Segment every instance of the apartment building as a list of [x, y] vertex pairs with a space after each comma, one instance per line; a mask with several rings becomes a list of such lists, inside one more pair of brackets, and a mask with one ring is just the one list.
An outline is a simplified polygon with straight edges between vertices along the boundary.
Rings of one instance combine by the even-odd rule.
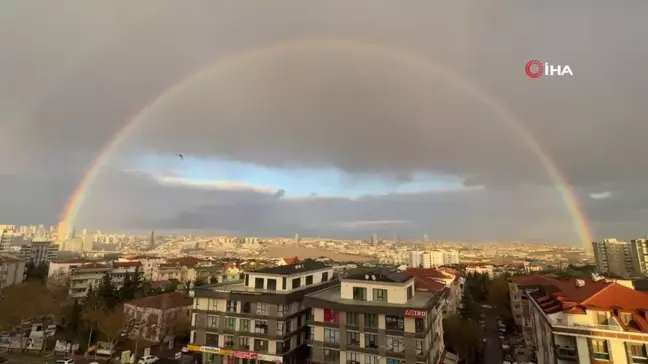
[[11, 246], [14, 238], [14, 234], [16, 233], [16, 225], [0, 225], [0, 252], [9, 252]]
[[59, 249], [59, 245], [53, 243], [49, 241], [41, 241], [35, 240], [30, 243], [26, 245], [21, 246], [20, 254], [20, 258], [28, 262], [32, 262], [35, 264], [47, 263], [57, 259]]
[[13, 255], [4, 252], [0, 252], [0, 289], [13, 285], [18, 284], [23, 282], [24, 278], [25, 262]]
[[462, 295], [462, 279], [455, 270], [451, 270], [416, 268], [408, 268], [402, 272], [415, 277], [415, 289], [418, 291], [435, 291], [442, 292], [443, 296], [443, 312], [444, 316], [455, 314], [459, 305]]
[[423, 292], [415, 290], [415, 277], [401, 273], [378, 272], [369, 272], [348, 275], [340, 279], [339, 285], [307, 295], [304, 302], [311, 309], [309, 342], [311, 363], [320, 364], [336, 364], [340, 363], [359, 364], [437, 364], [444, 350], [440, 292]]
[[610, 274], [622, 277], [632, 277], [641, 275], [641, 272], [634, 271], [633, 257], [632, 250], [632, 245], [628, 242], [615, 239], [605, 239], [605, 240], [592, 243], [595, 260], [597, 266], [597, 270], [602, 273]]
[[[86, 298], [90, 287], [97, 287], [101, 282], [104, 276], [108, 273], [111, 277], [111, 281], [117, 286], [121, 286], [126, 274], [132, 274], [139, 270], [140, 265], [136, 262], [90, 262], [92, 263], [70, 264], [67, 268], [67, 274], [69, 275], [70, 297], [77, 298]], [[57, 267], [55, 271], [63, 272], [62, 267]], [[52, 272], [52, 266], [49, 271]]]
[[459, 264], [459, 253], [455, 250], [444, 250], [436, 249], [438, 250], [424, 251], [409, 251], [408, 266], [415, 268], [431, 268], [446, 265]]
[[191, 344], [189, 350], [202, 353], [204, 364], [230, 363], [235, 364], [279, 363], [294, 364], [306, 363], [308, 352], [306, 345], [308, 330], [307, 321], [310, 311], [302, 302], [305, 295], [330, 287], [337, 282], [333, 279], [333, 269], [323, 263], [310, 260], [306, 260], [297, 264], [288, 264], [245, 273], [243, 280], [196, 287], [190, 292], [194, 297], [192, 320]]
[[124, 312], [134, 324], [128, 335], [132, 337], [138, 337], [155, 343], [168, 342], [172, 340], [175, 336], [183, 333], [186, 334], [185, 329], [188, 329], [191, 322], [190, 313], [193, 303], [193, 299], [189, 297], [183, 292], [173, 292], [141, 298], [127, 302], [124, 306]]
[[648, 363], [647, 347], [648, 341], [648, 295], [619, 284], [602, 281], [582, 280], [561, 280], [540, 285], [533, 291], [528, 292], [529, 310], [537, 361], [539, 364], [588, 363], [612, 363], [616, 364], [635, 363]]
[[635, 275], [635, 277], [643, 277], [648, 276], [648, 239], [635, 239], [630, 241], [631, 255], [633, 272]]
[[533, 325], [530, 314], [528, 294], [537, 290], [544, 285], [549, 285], [560, 282], [557, 280], [546, 276], [536, 275], [530, 275], [528, 276], [521, 276], [511, 277], [508, 281], [512, 315], [517, 326], [521, 328], [527, 345], [533, 345]]

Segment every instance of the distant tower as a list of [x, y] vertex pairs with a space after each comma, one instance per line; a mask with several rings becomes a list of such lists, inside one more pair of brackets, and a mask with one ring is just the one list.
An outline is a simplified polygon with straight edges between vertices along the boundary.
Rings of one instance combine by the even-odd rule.
[[423, 240], [425, 243], [429, 242], [429, 238], [427, 234], [424, 234], [423, 236]]
[[152, 230], [151, 233], [149, 243], [149, 249], [154, 249], [155, 247], [155, 239], [154, 230]]
[[71, 231], [70, 234], [69, 239], [74, 239], [76, 236], [76, 231], [75, 226], [73, 226]]
[[372, 237], [372, 244], [374, 248], [377, 247], [378, 241], [377, 234], [373, 234]]
[[297, 245], [301, 244], [300, 243], [300, 238], [298, 233], [295, 234], [294, 243]]

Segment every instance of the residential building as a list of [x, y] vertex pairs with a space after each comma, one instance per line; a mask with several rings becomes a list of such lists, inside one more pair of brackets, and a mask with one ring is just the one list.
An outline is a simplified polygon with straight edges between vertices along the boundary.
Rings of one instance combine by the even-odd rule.
[[18, 284], [22, 282], [24, 278], [25, 262], [17, 257], [8, 253], [0, 252], [0, 289], [13, 285]]
[[512, 315], [516, 325], [521, 328], [527, 345], [533, 345], [533, 324], [531, 319], [529, 306], [528, 293], [536, 291], [543, 285], [550, 285], [558, 282], [558, 280], [546, 276], [538, 275], [530, 275], [528, 276], [518, 276], [512, 277], [508, 280], [509, 284], [509, 292], [511, 305]]
[[321, 364], [355, 363], [376, 364], [401, 364], [438, 363], [444, 350], [440, 292], [424, 292], [415, 290], [415, 278], [407, 274], [384, 272], [369, 272], [348, 275], [340, 279], [340, 284], [305, 296], [304, 302], [311, 310], [309, 342], [312, 363]]
[[14, 236], [16, 228], [15, 225], [0, 225], [0, 252], [9, 252]]
[[614, 275], [622, 277], [631, 277], [640, 274], [640, 272], [634, 272], [632, 255], [632, 247], [629, 242], [619, 241], [616, 239], [605, 239], [605, 240], [592, 243], [597, 269], [600, 272]]
[[558, 281], [541, 285], [533, 291], [528, 292], [530, 319], [532, 323], [533, 341], [536, 351], [536, 359], [539, 364], [570, 363], [610, 363], [619, 364], [648, 362], [648, 354], [646, 348], [648, 341], [648, 295], [619, 284], [604, 281], [578, 280], [571, 279]]
[[20, 257], [27, 262], [32, 262], [35, 264], [47, 263], [51, 261], [56, 260], [58, 254], [59, 246], [49, 241], [40, 241], [36, 240], [26, 245], [22, 245], [20, 252]]
[[630, 241], [631, 255], [633, 273], [635, 277], [643, 277], [648, 276], [648, 239], [635, 239]]
[[485, 274], [489, 276], [489, 278], [493, 278], [495, 274], [494, 266], [490, 264], [468, 264], [465, 269], [466, 274]]
[[107, 273], [110, 277], [112, 282], [118, 287], [122, 285], [126, 274], [133, 274], [140, 269], [141, 265], [137, 262], [95, 262], [85, 263], [76, 263], [66, 264], [59, 262], [55, 262], [55, 267], [50, 266], [50, 274], [65, 274], [66, 271], [69, 276], [70, 297], [77, 298], [86, 298], [90, 287], [97, 287], [101, 282]]
[[285, 257], [278, 260], [277, 265], [283, 265], [298, 264], [300, 261], [298, 257]]
[[443, 253], [443, 259], [444, 265], [452, 265], [459, 264], [459, 255], [458, 251], [454, 250], [444, 250]]
[[438, 291], [443, 292], [443, 312], [444, 316], [456, 314], [462, 295], [462, 279], [456, 271], [450, 270], [445, 271], [441, 269], [407, 268], [403, 273], [416, 277], [415, 284], [416, 291]]
[[409, 263], [409, 267], [420, 268], [432, 268], [444, 265], [459, 264], [459, 256], [457, 250], [444, 250], [436, 249], [436, 250], [421, 252], [414, 251], [410, 252]]
[[203, 363], [231, 363], [235, 364], [273, 362], [289, 364], [300, 364], [306, 362], [308, 351], [306, 345], [308, 330], [307, 322], [309, 310], [302, 302], [304, 295], [324, 289], [336, 283], [333, 279], [333, 269], [323, 263], [309, 260], [298, 263], [272, 267], [245, 273], [243, 280], [198, 287], [191, 291], [195, 297], [193, 306], [191, 344], [188, 348], [192, 351], [203, 352]]
[[193, 298], [189, 297], [184, 292], [173, 292], [142, 298], [130, 301], [124, 304], [124, 312], [130, 319], [126, 321], [131, 323], [128, 335], [135, 338], [138, 337], [156, 343], [167, 343], [177, 336], [189, 332], [191, 322], [191, 318], [190, 314], [193, 303]]
[[408, 266], [410, 267], [417, 268], [422, 268], [423, 266], [423, 251], [410, 251], [409, 254], [410, 255], [409, 260]]

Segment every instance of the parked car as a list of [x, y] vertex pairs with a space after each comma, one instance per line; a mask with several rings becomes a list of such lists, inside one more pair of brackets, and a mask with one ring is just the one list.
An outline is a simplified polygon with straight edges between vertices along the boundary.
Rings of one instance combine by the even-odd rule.
[[156, 362], [160, 359], [156, 356], [150, 355], [146, 355], [148, 356], [143, 356], [143, 357], [139, 359], [138, 364], [151, 364]]
[[60, 360], [56, 360], [56, 364], [75, 364], [75, 361], [72, 359], [58, 359]]

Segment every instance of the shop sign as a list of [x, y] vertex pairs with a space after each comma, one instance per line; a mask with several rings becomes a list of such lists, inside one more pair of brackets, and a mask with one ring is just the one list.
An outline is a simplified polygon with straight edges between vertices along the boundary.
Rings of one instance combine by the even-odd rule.
[[420, 310], [406, 309], [404, 314], [406, 317], [423, 318], [427, 317], [427, 312], [423, 310]]

